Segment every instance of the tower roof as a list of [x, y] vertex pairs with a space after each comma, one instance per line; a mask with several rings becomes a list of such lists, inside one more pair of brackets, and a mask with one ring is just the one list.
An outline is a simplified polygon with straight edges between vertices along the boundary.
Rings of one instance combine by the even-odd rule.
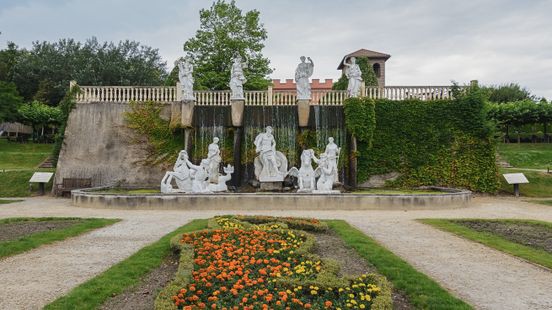
[[366, 57], [369, 59], [383, 59], [388, 60], [391, 56], [391, 55], [383, 53], [365, 49], [360, 49], [356, 51], [349, 54], [345, 55], [339, 64], [337, 69], [340, 70], [343, 68], [343, 64], [344, 60], [350, 57]]

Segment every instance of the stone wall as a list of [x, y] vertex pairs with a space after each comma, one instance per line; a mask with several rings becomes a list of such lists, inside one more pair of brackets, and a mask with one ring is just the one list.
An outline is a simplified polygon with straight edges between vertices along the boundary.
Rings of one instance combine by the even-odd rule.
[[[62, 184], [64, 178], [90, 178], [93, 186], [107, 186], [116, 184], [138, 186], [158, 186], [164, 172], [160, 167], [147, 167], [137, 162], [145, 157], [145, 150], [143, 145], [135, 145], [131, 143], [132, 131], [124, 125], [124, 112], [129, 110], [128, 104], [108, 103], [87, 103], [77, 104], [76, 108], [71, 112], [66, 129], [64, 142], [60, 154], [55, 179], [55, 184]], [[164, 116], [169, 116], [170, 110], [168, 105], [163, 112]]]

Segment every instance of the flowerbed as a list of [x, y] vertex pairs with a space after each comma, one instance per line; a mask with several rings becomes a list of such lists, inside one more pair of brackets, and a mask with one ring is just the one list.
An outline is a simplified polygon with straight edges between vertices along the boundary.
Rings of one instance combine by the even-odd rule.
[[310, 252], [314, 244], [314, 237], [304, 231], [288, 229], [288, 226], [300, 225], [315, 230], [327, 227], [316, 220], [263, 217], [256, 218], [250, 221], [245, 221], [246, 217], [234, 217], [228, 216], [211, 219], [210, 224], [215, 229], [186, 234], [180, 237], [178, 241], [182, 250], [181, 264], [175, 281], [160, 294], [156, 305], [157, 309], [260, 309], [367, 309], [374, 308], [385, 309], [390, 308], [390, 287], [383, 277], [375, 275], [362, 275], [355, 278], [340, 278], [336, 275], [340, 267], [335, 262], [322, 260]]

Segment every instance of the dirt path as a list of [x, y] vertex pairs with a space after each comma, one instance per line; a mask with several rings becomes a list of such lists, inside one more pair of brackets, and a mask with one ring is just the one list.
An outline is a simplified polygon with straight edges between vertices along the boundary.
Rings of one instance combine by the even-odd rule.
[[[262, 214], [346, 219], [399, 255], [418, 269], [436, 280], [456, 295], [481, 309], [552, 309], [552, 273], [491, 249], [417, 223], [413, 219], [430, 217], [527, 218], [552, 221], [552, 208], [509, 199], [477, 198], [471, 208], [436, 211], [292, 211], [234, 212], [241, 214]], [[50, 198], [32, 198], [25, 201], [0, 206], [0, 218], [20, 216], [67, 216], [121, 218], [122, 222], [65, 241], [42, 247], [0, 261], [0, 309], [37, 309], [60, 296], [66, 294], [69, 290], [129, 256], [142, 247], [157, 240], [163, 235], [194, 218], [206, 218], [218, 214], [228, 214], [233, 212], [195, 211], [131, 211], [75, 208], [70, 206], [70, 201]]]

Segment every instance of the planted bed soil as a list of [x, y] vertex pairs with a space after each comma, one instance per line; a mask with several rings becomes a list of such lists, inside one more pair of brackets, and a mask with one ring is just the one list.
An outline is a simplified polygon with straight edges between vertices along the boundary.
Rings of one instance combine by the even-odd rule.
[[22, 221], [7, 223], [0, 223], [0, 242], [12, 241], [38, 233], [63, 229], [84, 222], [78, 218], [73, 220], [60, 220], [38, 221]]
[[552, 229], [543, 225], [521, 222], [484, 221], [480, 220], [473, 221], [469, 220], [455, 220], [454, 222], [474, 230], [481, 232], [485, 232], [497, 235], [510, 241], [534, 248], [543, 250], [549, 253], [552, 253]]
[[[342, 276], [355, 276], [366, 273], [378, 273], [376, 268], [371, 265], [354, 250], [346, 245], [340, 237], [331, 231], [320, 233], [309, 232], [316, 236], [316, 247], [313, 253], [325, 259], [331, 259], [340, 262], [341, 267], [339, 275]], [[415, 309], [410, 303], [406, 295], [397, 290], [393, 289], [392, 295], [393, 305], [393, 309]]]
[[163, 289], [173, 278], [178, 268], [178, 264], [179, 260], [177, 254], [172, 254], [167, 257], [159, 267], [154, 269], [144, 277], [139, 284], [124, 291], [124, 292], [109, 299], [99, 309], [106, 310], [149, 310], [154, 309], [154, 303], [159, 291]]

